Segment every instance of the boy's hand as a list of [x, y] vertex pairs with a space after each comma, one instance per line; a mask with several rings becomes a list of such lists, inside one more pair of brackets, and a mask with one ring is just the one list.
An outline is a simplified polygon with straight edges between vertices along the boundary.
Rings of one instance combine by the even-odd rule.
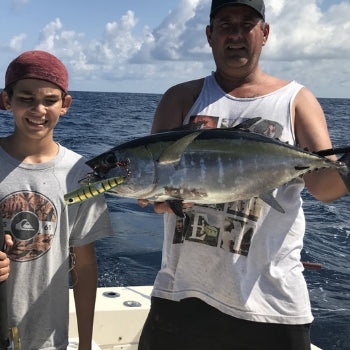
[[4, 245], [3, 250], [4, 252], [8, 252], [9, 250], [13, 245], [13, 243], [12, 236], [8, 234], [5, 234], [4, 237]]
[[10, 270], [10, 261], [5, 252], [0, 251], [0, 282], [2, 282], [6, 280], [8, 278]]

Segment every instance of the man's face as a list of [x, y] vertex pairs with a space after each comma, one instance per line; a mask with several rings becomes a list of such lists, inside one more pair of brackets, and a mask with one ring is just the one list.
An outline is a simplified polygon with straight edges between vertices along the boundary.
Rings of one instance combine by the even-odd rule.
[[249, 65], [253, 66], [258, 63], [262, 48], [266, 42], [269, 30], [268, 25], [263, 23], [257, 12], [247, 6], [226, 6], [217, 13], [214, 18], [212, 23], [212, 27], [207, 27], [207, 35], [208, 41], [213, 51], [214, 58], [218, 67], [225, 66], [232, 68], [242, 68]]

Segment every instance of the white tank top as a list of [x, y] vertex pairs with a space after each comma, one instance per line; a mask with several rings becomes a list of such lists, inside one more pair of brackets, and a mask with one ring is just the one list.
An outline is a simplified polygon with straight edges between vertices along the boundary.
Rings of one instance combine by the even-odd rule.
[[[172, 300], [179, 300], [189, 297], [197, 297], [221, 311], [232, 316], [252, 321], [291, 324], [301, 324], [310, 323], [313, 319], [300, 256], [305, 228], [305, 223], [300, 194], [305, 184], [300, 178], [276, 189], [273, 194], [285, 211], [284, 215], [273, 209], [258, 198], [217, 205], [203, 206], [197, 205], [186, 213], [186, 218], [182, 219], [172, 214], [164, 214], [164, 227], [165, 225], [162, 263], [161, 268], [156, 278], [152, 295]], [[226, 93], [219, 87], [213, 74], [205, 79], [201, 93], [185, 119], [184, 124], [200, 121], [205, 121], [205, 127], [230, 127], [238, 124], [248, 118], [260, 117], [262, 119], [251, 127], [252, 131], [295, 144], [291, 110], [294, 98], [303, 86], [294, 81], [268, 95], [251, 98], [236, 98]]]

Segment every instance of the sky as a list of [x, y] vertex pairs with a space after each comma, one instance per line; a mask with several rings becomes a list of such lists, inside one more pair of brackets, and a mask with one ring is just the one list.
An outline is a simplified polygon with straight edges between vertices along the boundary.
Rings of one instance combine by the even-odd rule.
[[[99, 91], [153, 93], [164, 93], [169, 87], [182, 82], [203, 77], [215, 70], [215, 65], [205, 34], [205, 28], [209, 21], [210, 0], [101, 0], [97, 1], [87, 0], [1, 0], [0, 17], [1, 28], [0, 53], [0, 87], [4, 86], [4, 76], [9, 62], [24, 51], [38, 49], [48, 51], [61, 59], [69, 71], [71, 91]], [[267, 45], [263, 49], [260, 65], [264, 72], [286, 80], [295, 80], [304, 85], [318, 97], [350, 98], [350, 0], [265, 0], [266, 10], [266, 21], [270, 23], [270, 34]]]

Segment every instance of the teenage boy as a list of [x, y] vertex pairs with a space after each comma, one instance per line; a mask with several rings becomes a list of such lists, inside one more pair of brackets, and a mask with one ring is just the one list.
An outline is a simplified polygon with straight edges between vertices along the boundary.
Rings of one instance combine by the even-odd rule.
[[22, 54], [11, 62], [7, 69], [5, 79], [5, 87], [1, 95], [3, 108], [12, 112], [14, 120], [14, 132], [8, 136], [0, 139], [0, 208], [3, 214], [4, 232], [12, 236], [13, 244], [8, 253], [11, 263], [11, 272], [8, 278], [8, 301], [9, 327], [18, 326], [23, 350], [52, 349], [66, 349], [68, 345], [68, 323], [69, 301], [68, 271], [71, 271], [78, 325], [80, 350], [91, 349], [93, 320], [97, 281], [97, 266], [95, 254], [94, 241], [111, 234], [112, 230], [105, 201], [103, 196], [68, 208], [64, 201], [64, 194], [75, 189], [79, 181], [89, 170], [83, 157], [55, 142], [53, 137], [54, 129], [61, 116], [67, 113], [73, 99], [68, 93], [68, 73], [63, 63], [54, 56], [44, 51], [29, 51]]

